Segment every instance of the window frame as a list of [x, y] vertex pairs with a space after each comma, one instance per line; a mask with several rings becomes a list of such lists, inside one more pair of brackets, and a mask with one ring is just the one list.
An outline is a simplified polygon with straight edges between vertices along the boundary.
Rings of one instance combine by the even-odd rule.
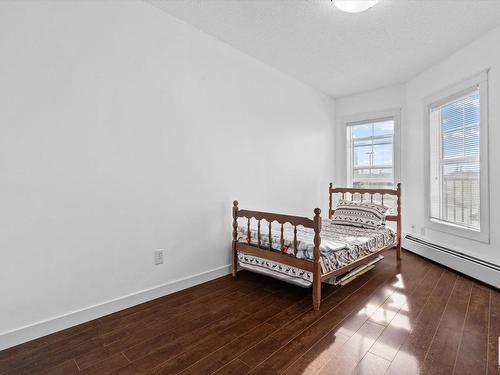
[[[424, 204], [425, 218], [424, 223], [429, 229], [461, 237], [480, 242], [489, 243], [490, 239], [489, 200], [489, 165], [488, 132], [489, 117], [488, 106], [488, 71], [486, 70], [457, 84], [448, 87], [435, 94], [424, 99], [424, 112], [425, 156], [424, 178], [425, 184], [425, 200]], [[431, 217], [431, 182], [430, 178], [431, 170], [431, 140], [430, 117], [432, 109], [459, 98], [472, 91], [475, 87], [479, 90], [480, 98], [480, 139], [479, 143], [480, 147], [480, 230], [441, 220]]]
[[394, 122], [393, 147], [393, 184], [396, 185], [400, 180], [400, 138], [401, 116], [401, 111], [400, 107], [395, 109], [366, 113], [345, 117], [342, 122], [343, 122], [345, 131], [345, 137], [347, 145], [346, 150], [347, 186], [353, 187], [353, 149], [352, 140], [349, 129], [352, 126], [392, 119]]

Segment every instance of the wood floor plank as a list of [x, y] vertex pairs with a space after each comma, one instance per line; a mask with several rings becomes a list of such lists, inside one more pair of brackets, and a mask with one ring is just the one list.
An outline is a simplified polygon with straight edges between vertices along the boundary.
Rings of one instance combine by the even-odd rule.
[[85, 375], [107, 375], [122, 368], [126, 366], [130, 363], [127, 359], [122, 353], [118, 353], [108, 358], [107, 359], [87, 368], [78, 374]]
[[500, 365], [499, 351], [500, 351], [499, 345], [500, 329], [500, 293], [498, 290], [490, 289], [490, 305], [489, 328], [488, 351], [488, 369], [487, 374], [489, 375], [498, 374]]
[[411, 331], [411, 328], [420, 314], [432, 292], [433, 292], [444, 272], [442, 268], [436, 267], [432, 267], [417, 289], [412, 293], [406, 297], [406, 302], [394, 317], [370, 350], [371, 353], [386, 359], [392, 362], [397, 353]]
[[[16, 347], [13, 353], [10, 349], [6, 350], [9, 354], [2, 357], [0, 361], [0, 374], [6, 373], [29, 363], [34, 362], [50, 353], [69, 347], [78, 345], [97, 336], [99, 332], [96, 322], [92, 322], [92, 324], [80, 325], [77, 329], [73, 330], [69, 329], [49, 336], [38, 339]], [[23, 345], [26, 345], [26, 349], [23, 351]]]
[[137, 367], [132, 363], [131, 364], [116, 370], [108, 374], [109, 375], [151, 375], [151, 374]]
[[[380, 284], [390, 278], [390, 274], [382, 274], [376, 276], [354, 293], [343, 300], [340, 303], [319, 319], [313, 322], [305, 329], [301, 331], [295, 332], [291, 339], [283, 343], [278, 350], [268, 354], [267, 358], [250, 373], [255, 374], [262, 374], [279, 373], [286, 370], [287, 367], [294, 362], [296, 358], [306, 351], [309, 347], [315, 343], [341, 322], [353, 311], [361, 304], [365, 302], [364, 300], [379, 288]], [[333, 327], [327, 329], [324, 327]], [[247, 361], [244, 362], [250, 365]]]
[[[200, 288], [193, 287], [180, 291], [168, 296], [159, 298], [100, 318], [97, 320], [103, 333], [110, 332], [117, 327], [123, 327], [131, 324], [140, 318], [147, 319], [152, 315], [163, 312], [168, 313], [178, 310], [182, 308], [186, 309], [190, 306], [196, 305], [196, 301], [201, 302], [210, 298], [222, 294], [226, 294], [231, 291], [238, 290], [238, 286], [233, 281], [228, 275], [201, 285]], [[242, 292], [241, 285], [238, 291]]]
[[168, 361], [165, 362], [155, 369], [155, 373], [162, 374], [169, 374], [178, 373], [189, 367], [199, 359], [203, 358], [222, 348], [234, 340], [251, 332], [261, 325], [272, 313], [277, 313], [278, 310], [272, 305], [261, 305], [261, 309], [264, 313], [257, 312], [246, 319], [235, 327], [231, 327], [227, 329], [217, 333], [212, 336], [207, 336], [200, 342], [190, 347], [186, 347], [184, 352]]
[[[193, 311], [187, 310], [185, 313], [173, 314], [173, 317], [166, 314], [162, 315], [164, 319], [159, 319], [152, 322], [148, 321], [139, 326], [135, 327], [129, 331], [125, 328], [122, 332], [120, 336], [110, 342], [104, 336], [102, 345], [95, 348], [91, 351], [83, 354], [75, 359], [81, 369], [86, 368], [115, 354], [135, 346], [145, 341], [152, 340], [161, 335], [179, 335], [183, 332], [209, 323], [212, 316], [207, 316], [207, 310], [199, 311]], [[238, 296], [237, 292], [226, 297], [230, 298]], [[207, 305], [206, 308], [210, 309], [212, 305]], [[219, 306], [222, 306], [219, 300]]]
[[66, 361], [61, 363], [55, 366], [40, 372], [39, 373], [37, 369], [33, 374], [34, 375], [71, 375], [79, 373], [80, 370], [78, 368], [75, 361], [73, 360], [68, 360]]
[[45, 356], [36, 357], [38, 359], [25, 363], [21, 363], [12, 370], [4, 373], [10, 375], [31, 375], [38, 371], [47, 370], [52, 368], [63, 362], [70, 360], [83, 353], [91, 350], [95, 347], [101, 344], [98, 338], [93, 338], [76, 346], [70, 345], [63, 349], [50, 353]]
[[[190, 324], [178, 325], [166, 333], [154, 337], [146, 341], [140, 343], [126, 350], [125, 353], [128, 358], [133, 361], [143, 357], [163, 346], [169, 344], [173, 341], [187, 334], [200, 333], [205, 332], [217, 323], [225, 321], [233, 317], [239, 303], [243, 301], [243, 297], [234, 299], [226, 305], [222, 304], [201, 317], [190, 322]], [[248, 313], [240, 313], [239, 315], [248, 316]]]
[[355, 314], [344, 321], [338, 329], [338, 332], [351, 336], [364, 324], [367, 319], [375, 323], [386, 325], [392, 320], [407, 299], [407, 296], [412, 293], [429, 271], [430, 265], [418, 260], [412, 261], [408, 260], [403, 270], [394, 269], [394, 276], [384, 284], [381, 284], [379, 290], [374, 294], [366, 302]]
[[366, 354], [375, 341], [384, 329], [384, 326], [368, 321], [342, 346], [341, 351], [336, 352], [330, 360], [318, 373], [321, 375], [342, 375], [351, 373], [355, 369], [357, 365]]
[[383, 358], [377, 356], [369, 352], [362, 358], [362, 360], [358, 364], [352, 373], [356, 375], [378, 375], [385, 374], [391, 362]]
[[[129, 331], [125, 328], [120, 337], [108, 342], [107, 336], [103, 337], [103, 346], [95, 349], [76, 358], [78, 365], [83, 369], [95, 363], [119, 352], [128, 350], [139, 345], [143, 342], [153, 342], [158, 345], [162, 342], [169, 340], [191, 330], [198, 328], [210, 323], [218, 313], [225, 313], [221, 309], [230, 307], [238, 303], [239, 299], [247, 295], [242, 295], [238, 292], [234, 292], [229, 294], [220, 296], [209, 303], [201, 304], [195, 308], [182, 311], [172, 314], [161, 314], [159, 319], [144, 322], [142, 326], [135, 326]], [[231, 303], [223, 303], [225, 299], [233, 300]]]
[[[401, 307], [405, 301], [404, 297], [408, 294], [412, 293], [423, 279], [417, 276], [425, 276], [432, 265], [428, 263], [417, 260], [412, 264], [411, 259], [408, 260], [409, 266], [399, 273], [395, 268], [393, 279], [388, 279], [385, 284], [381, 284], [378, 290], [370, 296], [370, 298], [362, 302], [358, 308], [337, 327], [334, 328], [335, 335], [329, 334], [318, 340], [314, 340], [301, 356], [293, 362], [285, 372], [288, 375], [296, 374], [313, 373], [326, 364], [322, 358], [328, 356], [333, 359], [335, 352], [342, 349], [337, 345], [328, 346], [332, 339], [338, 342], [336, 333], [350, 338], [368, 321], [384, 325], [389, 323], [388, 317], [394, 315], [393, 311]], [[380, 313], [385, 309], [389, 309], [389, 312]], [[387, 317], [382, 321], [381, 316]], [[373, 318], [379, 321], [372, 321]]]
[[[124, 331], [121, 338], [116, 339], [109, 343], [106, 336], [100, 337], [101, 341], [101, 345], [95, 347], [92, 351], [84, 353], [76, 358], [78, 365], [83, 369], [107, 358], [108, 357], [127, 349], [137, 344], [143, 340], [147, 340], [162, 334], [175, 333], [171, 332], [177, 328], [176, 334], [181, 334], [180, 330], [184, 329], [189, 331], [190, 327], [195, 327], [207, 324], [210, 320], [212, 316], [207, 316], [207, 310], [201, 310], [192, 311], [187, 310], [185, 315], [179, 313], [172, 316], [166, 315], [162, 316], [170, 319], [157, 321], [145, 326], [142, 330], [131, 330], [130, 332]], [[239, 296], [238, 291], [220, 298], [229, 298]], [[206, 307], [210, 309], [211, 305]]]
[[456, 274], [446, 270], [438, 285], [434, 290], [416, 322], [414, 327], [404, 343], [401, 347], [388, 370], [388, 374], [395, 374], [399, 375], [406, 374], [415, 374], [419, 373], [423, 360], [438, 327], [440, 320], [453, 289], [457, 278]]
[[[336, 373], [349, 374], [409, 373], [456, 374], [497, 373], [498, 337], [500, 333], [500, 292], [476, 282], [472, 282], [421, 257], [404, 251], [402, 263], [396, 262], [395, 253], [391, 251], [377, 267], [343, 287], [322, 284], [322, 304], [319, 312], [311, 308], [311, 291], [245, 271], [239, 272], [236, 279], [228, 276], [154, 300], [66, 330], [0, 352], [0, 375], [71, 375], [75, 374], [128, 375], [174, 374], [189, 375], [230, 374], [244, 375], [248, 373], [298, 375], [321, 373], [331, 375]], [[468, 307], [464, 309], [467, 292], [471, 295]]]
[[239, 312], [235, 314], [229, 314], [212, 326], [193, 331], [182, 336], [168, 341], [160, 346], [151, 348], [146, 348], [137, 359], [129, 357], [128, 351], [124, 354], [131, 360], [134, 367], [142, 371], [149, 371], [180, 354], [188, 347], [199, 342], [201, 338], [207, 338], [214, 339], [218, 331], [227, 329], [243, 322], [249, 315], [243, 312]]
[[[72, 358], [76, 358], [79, 366], [83, 368], [92, 365], [96, 362], [101, 361], [116, 353], [110, 351], [110, 347], [107, 344], [105, 338], [99, 334], [99, 328], [94, 332], [90, 332], [86, 331], [84, 334], [71, 337], [69, 344], [57, 350], [51, 350], [43, 352], [22, 362], [22, 367], [14, 369], [16, 374], [31, 373], [33, 366], [40, 368], [50, 368], [55, 362]], [[237, 305], [239, 300], [247, 295], [237, 291], [229, 295], [219, 294], [220, 300], [216, 307], [210, 310], [210, 306], [195, 304], [191, 307], [197, 309], [198, 313], [204, 314], [191, 328], [196, 325], [205, 325], [212, 321], [217, 313], [219, 308], [229, 308], [233, 305]], [[85, 355], [89, 355], [89, 352], [100, 356], [98, 359], [93, 356], [85, 363], [81, 357]], [[190, 327], [186, 324], [180, 326], [177, 321], [174, 327], [183, 328], [189, 331]], [[201, 314], [196, 314], [192, 311], [192, 313], [188, 315], [190, 319], [198, 317]], [[231, 301], [225, 305], [219, 302], [229, 299]], [[207, 316], [207, 306], [212, 316]], [[210, 302], [216, 304], [217, 298]], [[89, 351], [88, 348], [93, 348]], [[185, 313], [191, 311], [187, 310]]]
[[[134, 366], [142, 370], [150, 370], [158, 367], [159, 371], [163, 371], [160, 366], [163, 364], [180, 366], [178, 362], [168, 362], [199, 343], [200, 338], [208, 345], [212, 339], [212, 347], [213, 341], [218, 339], [221, 334], [227, 327], [232, 327], [235, 332], [243, 326], [250, 319], [250, 315], [243, 310], [255, 302], [255, 299], [249, 299], [246, 295], [225, 306], [219, 311], [212, 313], [211, 323], [196, 330], [190, 329], [182, 329], [182, 335], [172, 335], [162, 336], [151, 341], [145, 342], [124, 352], [127, 358], [134, 362]], [[262, 299], [267, 297], [268, 292], [264, 294], [259, 291], [253, 291], [256, 296], [260, 295]], [[186, 362], [181, 362], [186, 358], [181, 358], [180, 363], [185, 365]], [[261, 304], [261, 307], [267, 308], [268, 306]], [[227, 311], [223, 315], [221, 311]], [[183, 369], [179, 366], [179, 371]]]
[[292, 363], [283, 373], [287, 375], [310, 375], [315, 374], [328, 363], [335, 354], [335, 353], [340, 352], [343, 346], [351, 337], [340, 333], [339, 333], [334, 330], [331, 330], [315, 345], [313, 350], [309, 350]]
[[[269, 317], [266, 321], [266, 334], [257, 340], [253, 332], [249, 333], [250, 338], [244, 337], [236, 342], [234, 341], [230, 343], [220, 350], [205, 358], [190, 368], [186, 370], [185, 374], [205, 374], [214, 371], [214, 365], [221, 363], [224, 365], [233, 360], [237, 356], [244, 352], [254, 345], [273, 333], [286, 322], [290, 321], [294, 318], [311, 309], [311, 299], [310, 295], [306, 295], [297, 302], [293, 303], [290, 307], [284, 306], [279, 302], [282, 309], [276, 316]], [[340, 288], [328, 287], [324, 289], [323, 298], [327, 297]], [[297, 288], [294, 288], [289, 292], [293, 295], [297, 292]], [[253, 317], [259, 316], [254, 314]]]
[[489, 288], [474, 282], [472, 289], [471, 296], [460, 347], [454, 368], [454, 374], [461, 375], [473, 374], [475, 372], [485, 374], [486, 372], [488, 345], [488, 328], [489, 310], [490, 292]]
[[[12, 365], [6, 360], [2, 364], [0, 374], [8, 373], [10, 371], [17, 373], [31, 372], [33, 367], [42, 368], [45, 366], [47, 368], [51, 367], [55, 361], [61, 361], [70, 358], [77, 353], [83, 353], [88, 354], [87, 347], [92, 347], [94, 352], [100, 355], [105, 354], [105, 356], [99, 359], [103, 360], [109, 356], [107, 352], [102, 350], [106, 342], [107, 338], [102, 336], [102, 327], [94, 322], [88, 329], [81, 330], [81, 332], [72, 335], [65, 340], [59, 340], [35, 351], [31, 351], [25, 354], [22, 358], [18, 356], [12, 359], [16, 365]], [[88, 365], [92, 364], [97, 360], [93, 359]], [[121, 320], [122, 314], [118, 314]], [[193, 306], [199, 307], [199, 305], [195, 304]], [[109, 353], [111, 355], [116, 353]]]
[[145, 309], [132, 313], [118, 319], [109, 319], [104, 322], [102, 317], [100, 320], [100, 329], [103, 334], [110, 333], [117, 329], [123, 328], [134, 323], [152, 319], [153, 318], [162, 314], [174, 314], [194, 308], [200, 308], [201, 305], [207, 302], [236, 291], [245, 294], [245, 287], [250, 288], [252, 287], [243, 283], [234, 284], [220, 285], [218, 284], [213, 287], [217, 289], [206, 291], [206, 293], [195, 298], [192, 295], [191, 298], [182, 302], [177, 302], [159, 305], [159, 306], [154, 305]]
[[245, 363], [238, 359], [236, 359], [213, 374], [222, 375], [243, 375], [247, 373], [250, 369]]
[[228, 343], [224, 346], [218, 349], [209, 355], [195, 362], [181, 373], [183, 375], [201, 375], [213, 373], [235, 359], [240, 354], [258, 342], [264, 339], [268, 335], [274, 331], [274, 327], [267, 323], [263, 323], [248, 333]]
[[[295, 304], [287, 308], [282, 310], [278, 315], [271, 320], [267, 322], [272, 325], [276, 328], [280, 328], [289, 324], [296, 319], [311, 309], [311, 299], [310, 290], [308, 289], [309, 293], [300, 300]], [[323, 284], [322, 289], [322, 302], [328, 300], [331, 295], [337, 292], [340, 288], [339, 286], [335, 286]]]
[[258, 365], [275, 352], [284, 346], [302, 331], [312, 324], [317, 321], [337, 305], [343, 301], [360, 288], [366, 283], [372, 279], [383, 277], [388, 274], [377, 275], [366, 273], [344, 287], [339, 289], [338, 291], [322, 302], [320, 311], [309, 310], [278, 330], [256, 345], [241, 355], [240, 359], [252, 368]]
[[[125, 325], [121, 331], [115, 334], [116, 338], [109, 338], [109, 335], [103, 335], [103, 347], [98, 347], [94, 350], [75, 359], [82, 370], [83, 369], [114, 354], [118, 353], [142, 342], [157, 336], [166, 334], [174, 330], [179, 334], [182, 329], [194, 329], [214, 319], [208, 315], [209, 311], [212, 315], [218, 313], [218, 308], [228, 307], [228, 299], [233, 304], [237, 303], [236, 296], [247, 296], [238, 291], [242, 284], [240, 282], [235, 284], [235, 288], [222, 288], [223, 292], [218, 294], [211, 293], [187, 304], [182, 304], [175, 310], [159, 311], [154, 319], [147, 319], [142, 324], [134, 325]], [[255, 293], [256, 288], [260, 285], [257, 283], [246, 285]], [[268, 291], [258, 293], [264, 296], [270, 294]]]
[[472, 285], [472, 281], [459, 275], [449, 301], [445, 309], [437, 330], [421, 367], [421, 374], [437, 375], [441, 374], [446, 375], [453, 372], [456, 357], [462, 337], [467, 310], [471, 295]]

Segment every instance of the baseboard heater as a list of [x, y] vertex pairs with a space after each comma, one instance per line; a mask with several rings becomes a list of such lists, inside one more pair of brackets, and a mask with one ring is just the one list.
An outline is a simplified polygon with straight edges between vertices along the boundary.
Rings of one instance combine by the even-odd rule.
[[405, 235], [403, 243], [403, 247], [408, 250], [422, 256], [444, 265], [450, 268], [500, 289], [500, 266], [480, 259], [449, 248], [434, 244], [411, 235]]

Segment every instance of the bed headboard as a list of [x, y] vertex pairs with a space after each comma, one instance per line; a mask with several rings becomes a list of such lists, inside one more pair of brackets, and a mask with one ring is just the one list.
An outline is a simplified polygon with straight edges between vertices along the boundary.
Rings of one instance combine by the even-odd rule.
[[384, 204], [384, 196], [388, 196], [393, 197], [395, 206], [392, 214], [386, 216], [386, 220], [396, 222], [396, 231], [398, 242], [400, 242], [401, 236], [401, 183], [398, 183], [396, 189], [374, 189], [352, 188], [334, 188], [333, 183], [329, 183], [329, 207], [328, 216], [330, 220], [334, 213], [333, 204], [334, 194], [340, 194], [343, 199], [376, 202]]
[[401, 185], [399, 182], [396, 189], [375, 189], [353, 188], [334, 188], [332, 183], [329, 184], [329, 212], [328, 216], [330, 220], [334, 213], [333, 204], [334, 194], [338, 194], [342, 196], [342, 199], [350, 200], [365, 201], [376, 202], [384, 204], [384, 196], [395, 196], [395, 215], [388, 215], [385, 220], [392, 221], [397, 221], [399, 216], [401, 216]]

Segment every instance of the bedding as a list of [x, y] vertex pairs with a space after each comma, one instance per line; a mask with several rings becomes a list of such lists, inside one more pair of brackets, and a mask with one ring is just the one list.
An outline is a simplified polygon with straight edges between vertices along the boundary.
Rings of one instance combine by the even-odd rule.
[[[334, 224], [333, 220], [323, 219], [320, 250], [321, 257], [320, 261], [322, 273], [326, 273], [347, 265], [351, 263], [360, 257], [376, 251], [395, 242], [395, 235], [393, 231], [385, 226], [373, 229], [343, 225]], [[255, 272], [266, 273], [274, 277], [282, 278], [301, 286], [310, 286], [312, 279], [312, 272], [307, 271], [255, 256], [242, 253], [238, 253], [238, 261], [241, 267], [249, 269]], [[297, 258], [313, 261], [314, 244], [313, 243], [314, 233], [312, 229], [298, 226], [297, 231]], [[294, 238], [293, 227], [289, 225], [284, 225], [284, 245], [281, 249], [280, 242], [280, 227], [273, 228], [272, 235], [272, 250], [294, 256]], [[238, 226], [238, 242], [247, 243], [248, 233], [246, 220], [241, 220]], [[269, 248], [269, 238], [267, 225], [261, 225], [261, 248]], [[250, 244], [257, 246], [257, 229], [255, 225], [250, 225]]]
[[269, 276], [290, 283], [303, 287], [309, 287], [312, 285], [313, 277], [313, 273], [302, 269], [290, 266], [252, 255], [239, 252], [238, 255], [238, 263], [241, 268], [254, 272]]

